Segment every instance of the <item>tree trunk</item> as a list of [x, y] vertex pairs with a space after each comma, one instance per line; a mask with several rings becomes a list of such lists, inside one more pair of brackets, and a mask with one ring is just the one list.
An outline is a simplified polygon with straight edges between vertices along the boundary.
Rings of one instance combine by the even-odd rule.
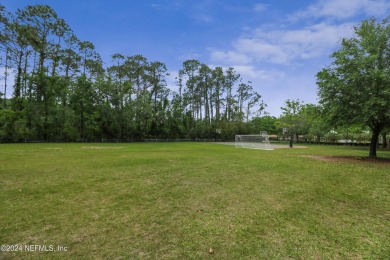
[[[242, 114], [242, 118], [244, 118], [245, 116], [246, 122], [247, 123], [249, 123], [249, 117], [251, 113], [250, 109], [250, 105], [248, 104], [246, 111]], [[245, 115], [246, 113], [246, 117]]]
[[44, 134], [43, 132], [44, 141], [49, 141], [48, 137], [49, 135], [48, 131], [49, 127], [49, 114], [48, 99], [45, 93], [44, 98], [44, 110], [45, 114], [44, 125]]
[[376, 126], [372, 129], [372, 133], [370, 146], [369, 157], [372, 158], [376, 158], [377, 156], [377, 146], [379, 135], [381, 131], [381, 127], [377, 126]]
[[14, 99], [13, 108], [15, 111], [19, 111], [22, 110], [21, 97], [21, 89], [22, 71], [22, 63], [24, 54], [22, 50], [21, 50], [19, 54], [17, 65], [17, 69], [16, 82], [14, 89]]
[[80, 105], [80, 137], [81, 139], [85, 138], [84, 127], [84, 112], [83, 103], [81, 100]]
[[29, 51], [26, 51], [25, 59], [24, 63], [23, 74], [23, 80], [22, 97], [24, 98], [26, 97], [27, 89], [27, 85], [28, 79], [27, 75], [28, 61], [28, 57], [30, 53]]
[[5, 66], [4, 69], [5, 67], [4, 78], [4, 93], [3, 108], [6, 108], [7, 92], [7, 82], [8, 78], [7, 80], [8, 72], [8, 48], [6, 48]]
[[22, 66], [23, 56], [24, 54], [22, 50], [21, 50], [19, 54], [18, 61], [17, 69], [16, 82], [14, 90], [14, 95], [16, 98], [20, 98], [20, 96], [22, 85]]
[[216, 121], [219, 122], [220, 118], [220, 102], [219, 93], [219, 89], [217, 86], [216, 93], [216, 104], [215, 102], [216, 110]]
[[211, 126], [210, 113], [209, 99], [208, 92], [208, 80], [209, 80], [206, 76], [205, 83], [204, 95], [205, 103], [205, 118], [209, 126]]

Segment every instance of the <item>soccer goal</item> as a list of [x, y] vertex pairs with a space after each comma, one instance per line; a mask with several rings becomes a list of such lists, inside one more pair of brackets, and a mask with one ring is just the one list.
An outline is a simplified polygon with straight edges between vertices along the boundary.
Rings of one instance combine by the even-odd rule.
[[260, 135], [236, 135], [235, 138], [235, 147], [238, 148], [260, 149], [265, 150], [273, 150], [271, 145], [269, 141], [269, 137], [267, 133], [268, 132], [261, 132]]

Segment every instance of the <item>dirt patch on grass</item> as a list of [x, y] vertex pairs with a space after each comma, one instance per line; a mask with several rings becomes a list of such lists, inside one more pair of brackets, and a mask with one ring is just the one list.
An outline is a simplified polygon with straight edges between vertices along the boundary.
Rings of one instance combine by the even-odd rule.
[[321, 161], [336, 162], [358, 163], [362, 163], [381, 164], [386, 164], [390, 165], [390, 158], [375, 158], [356, 156], [326, 156], [306, 155], [301, 155], [301, 157], [316, 159]]

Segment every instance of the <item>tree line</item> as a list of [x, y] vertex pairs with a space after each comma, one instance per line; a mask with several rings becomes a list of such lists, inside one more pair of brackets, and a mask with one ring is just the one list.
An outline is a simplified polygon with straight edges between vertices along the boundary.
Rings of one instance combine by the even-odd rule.
[[[210, 67], [195, 59], [184, 61], [176, 79], [175, 92], [167, 86], [168, 69], [163, 62], [150, 60], [141, 55], [124, 55], [118, 52], [111, 55], [111, 66], [104, 67], [102, 59], [92, 42], [80, 40], [65, 21], [58, 16], [52, 8], [46, 5], [34, 5], [19, 9], [14, 13], [7, 12], [4, 6], [0, 4], [0, 66], [3, 70], [0, 80], [5, 93], [0, 93], [0, 142], [40, 141], [133, 141], [151, 138], [162, 139], [213, 139], [232, 140], [235, 134], [257, 134], [262, 130], [297, 140], [301, 137], [310, 141], [325, 141], [343, 138], [361, 139], [370, 134], [370, 157], [376, 157], [376, 148], [381, 134], [385, 144], [390, 127], [390, 28], [388, 18], [378, 23], [375, 19], [367, 20], [354, 27], [354, 34], [350, 39], [341, 39], [341, 47], [331, 55], [333, 62], [317, 74], [319, 104], [304, 104], [299, 100], [286, 100], [279, 118], [271, 117], [265, 112], [266, 106], [259, 93], [232, 68]], [[8, 85], [12, 76], [14, 84]]]
[[[61, 19], [52, 8], [46, 5], [34, 5], [19, 9], [13, 14], [6, 11], [5, 7], [0, 5], [0, 24], [1, 28], [0, 43], [0, 66], [5, 69], [1, 80], [4, 91], [0, 96], [0, 137], [2, 141], [60, 141], [141, 140], [146, 138], [183, 139], [206, 138], [229, 138], [237, 132], [249, 132], [247, 125], [251, 116], [261, 114], [266, 106], [259, 93], [255, 92], [250, 82], [244, 82], [240, 75], [232, 68], [210, 67], [197, 60], [185, 60], [176, 80], [177, 92], [168, 88], [166, 80], [169, 75], [166, 65], [159, 61], [151, 61], [141, 55], [126, 56], [120, 53], [112, 54], [112, 66], [104, 68], [102, 60], [93, 43], [78, 39], [65, 20]], [[14, 77], [14, 84], [9, 87], [10, 77]]]

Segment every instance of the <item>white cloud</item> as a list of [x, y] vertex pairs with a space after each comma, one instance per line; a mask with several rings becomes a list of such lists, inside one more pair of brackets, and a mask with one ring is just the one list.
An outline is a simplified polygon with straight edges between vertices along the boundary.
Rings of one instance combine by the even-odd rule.
[[254, 37], [249, 38], [242, 38], [237, 40], [234, 44], [235, 49], [239, 52], [254, 57], [258, 61], [263, 61], [272, 63], [281, 64], [288, 63], [289, 58], [285, 50], [282, 49], [280, 45], [276, 44], [276, 45], [266, 39], [262, 38]]
[[253, 66], [247, 65], [236, 65], [232, 67], [236, 68], [235, 69], [241, 76], [243, 78], [250, 81], [257, 80], [269, 80], [276, 77], [282, 75], [278, 72], [272, 72], [259, 69]]
[[316, 3], [311, 5], [305, 9], [297, 12], [290, 16], [290, 20], [298, 20], [308, 18], [319, 18], [324, 17], [328, 18], [345, 19], [353, 17], [357, 15], [364, 14], [370, 16], [382, 16], [388, 14], [390, 10], [390, 2], [386, 0], [320, 0]]
[[261, 3], [257, 3], [256, 5], [255, 3], [254, 10], [256, 12], [262, 12], [266, 10], [267, 10], [269, 5]]
[[[276, 29], [265, 26], [250, 30], [247, 29], [245, 34], [234, 41], [230, 50], [210, 50], [211, 59], [215, 62], [234, 67], [244, 80], [249, 80], [253, 82], [254, 89], [260, 93], [268, 106], [266, 110], [273, 115], [278, 115], [281, 107], [286, 99], [301, 99], [308, 103], [316, 103], [316, 90], [315, 75], [325, 61], [324, 58], [329, 56], [338, 46], [342, 37], [351, 37], [353, 33], [353, 23], [332, 24], [325, 22], [303, 26], [299, 28], [281, 28]], [[304, 64], [304, 70], [300, 65]]]
[[214, 51], [210, 53], [212, 60], [227, 63], [233, 63], [241, 65], [245, 65], [249, 64], [253, 61], [289, 65], [304, 60], [312, 59], [326, 55], [330, 55], [342, 38], [352, 36], [352, 31], [353, 23], [346, 23], [338, 25], [331, 25], [324, 22], [300, 29], [284, 30], [269, 30], [262, 28], [257, 28], [250, 33], [237, 39], [233, 44], [233, 50], [225, 51]]
[[[356, 19], [362, 19], [362, 15], [379, 17], [390, 13], [390, 0], [316, 0], [304, 9], [290, 15], [288, 20], [278, 20], [279, 24], [274, 23], [264, 24], [256, 28], [243, 27], [243, 34], [231, 42], [230, 48], [222, 49], [209, 49], [210, 59], [215, 63], [234, 67], [237, 72], [241, 74], [243, 79], [252, 81], [254, 89], [260, 93], [268, 105], [267, 111], [274, 115], [278, 115], [281, 107], [286, 99], [300, 99], [308, 103], [316, 103], [317, 98], [316, 73], [324, 66], [329, 63], [329, 55], [339, 48], [341, 39], [353, 37], [353, 28], [356, 24]], [[253, 6], [252, 11], [264, 12], [269, 6], [260, 4]]]
[[231, 64], [246, 64], [251, 62], [252, 60], [248, 55], [234, 51], [213, 51], [210, 53], [212, 61], [223, 61], [224, 63]]

